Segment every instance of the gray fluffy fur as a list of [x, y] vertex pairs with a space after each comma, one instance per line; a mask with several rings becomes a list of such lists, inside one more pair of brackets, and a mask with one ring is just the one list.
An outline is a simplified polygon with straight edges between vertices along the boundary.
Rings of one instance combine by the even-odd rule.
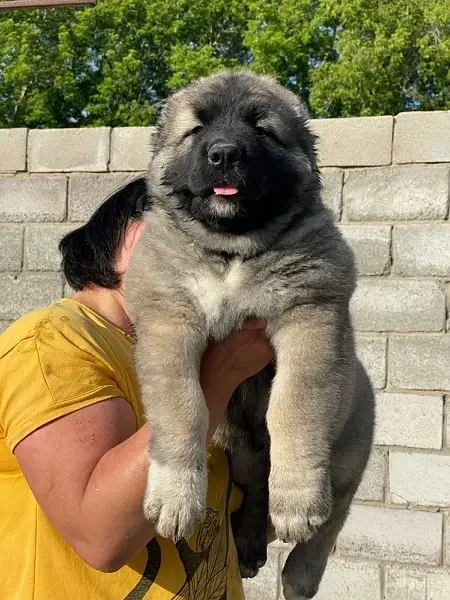
[[[354, 258], [323, 202], [312, 136], [297, 98], [273, 80], [246, 72], [223, 72], [198, 81], [171, 97], [158, 125], [148, 179], [153, 204], [144, 233], [134, 253], [125, 284], [126, 298], [137, 335], [136, 362], [146, 416], [152, 430], [151, 463], [143, 510], [160, 535], [175, 539], [188, 536], [204, 516], [207, 484], [206, 443], [208, 413], [199, 380], [200, 360], [210, 340], [223, 341], [249, 317], [267, 320], [267, 334], [275, 350], [276, 363], [240, 386], [234, 394], [226, 415], [213, 440], [228, 452], [233, 479], [244, 491], [243, 505], [232, 521], [242, 575], [254, 576], [266, 558], [266, 520], [270, 517], [278, 538], [296, 543], [283, 570], [283, 586], [287, 600], [311, 599], [317, 592], [326, 564], [364, 471], [370, 451], [373, 425], [373, 394], [368, 378], [356, 357], [348, 305], [355, 286]], [[218, 174], [207, 159], [208, 148], [217, 141], [235, 144], [243, 151], [239, 162]], [[213, 183], [237, 183], [244, 191], [236, 198], [217, 198], [212, 191]]]

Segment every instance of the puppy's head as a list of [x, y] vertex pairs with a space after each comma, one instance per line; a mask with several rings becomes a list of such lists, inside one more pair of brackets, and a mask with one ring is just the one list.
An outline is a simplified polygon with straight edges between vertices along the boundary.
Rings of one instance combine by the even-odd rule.
[[169, 99], [158, 124], [154, 144], [154, 153], [150, 169], [150, 186], [159, 186], [177, 210], [184, 211], [189, 218], [199, 220], [210, 229], [230, 233], [243, 233], [265, 226], [273, 219], [291, 209], [294, 202], [300, 205], [308, 199], [300, 193], [318, 180], [313, 136], [308, 129], [301, 106], [296, 96], [270, 78], [258, 76], [248, 71], [224, 72], [199, 80]]

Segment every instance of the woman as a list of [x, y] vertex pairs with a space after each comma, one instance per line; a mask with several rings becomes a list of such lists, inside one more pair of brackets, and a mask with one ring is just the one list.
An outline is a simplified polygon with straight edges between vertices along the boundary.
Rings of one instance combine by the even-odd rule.
[[[152, 525], [143, 517], [142, 502], [148, 469], [151, 432], [144, 422], [135, 372], [132, 365], [133, 331], [123, 297], [122, 282], [132, 252], [144, 225], [140, 218], [149, 205], [144, 180], [138, 179], [112, 195], [84, 226], [66, 236], [61, 243], [64, 276], [76, 292], [73, 297], [20, 318], [0, 338], [0, 598], [7, 600], [93, 599], [100, 600], [134, 599], [163, 600], [174, 598], [213, 600], [244, 598], [228, 515], [239, 507], [240, 493], [231, 483], [225, 454], [213, 445], [209, 446], [208, 515], [191, 539], [177, 543], [156, 537]], [[211, 346], [203, 357], [200, 379], [210, 413], [209, 442], [223, 415], [233, 392], [240, 383], [262, 369], [273, 357], [262, 322], [249, 322], [224, 344]]]

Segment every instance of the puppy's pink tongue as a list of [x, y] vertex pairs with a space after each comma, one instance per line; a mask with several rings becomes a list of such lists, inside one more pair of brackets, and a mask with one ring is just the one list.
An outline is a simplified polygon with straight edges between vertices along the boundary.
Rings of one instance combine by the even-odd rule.
[[229, 185], [226, 185], [222, 186], [217, 186], [213, 188], [215, 193], [218, 195], [225, 195], [223, 196], [233, 195], [238, 193], [238, 189], [235, 187]]

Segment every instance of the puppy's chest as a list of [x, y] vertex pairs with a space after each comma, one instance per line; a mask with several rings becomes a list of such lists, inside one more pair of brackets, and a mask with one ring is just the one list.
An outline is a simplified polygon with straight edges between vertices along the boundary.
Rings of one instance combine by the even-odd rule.
[[225, 325], [229, 323], [231, 328], [241, 320], [249, 317], [262, 318], [266, 319], [275, 317], [286, 309], [293, 294], [287, 282], [277, 277], [266, 268], [258, 269], [258, 265], [246, 263], [237, 258], [230, 261], [224, 268], [214, 268], [214, 266], [202, 266], [198, 271], [187, 278], [186, 287], [204, 314], [208, 325], [213, 329], [219, 321]]

